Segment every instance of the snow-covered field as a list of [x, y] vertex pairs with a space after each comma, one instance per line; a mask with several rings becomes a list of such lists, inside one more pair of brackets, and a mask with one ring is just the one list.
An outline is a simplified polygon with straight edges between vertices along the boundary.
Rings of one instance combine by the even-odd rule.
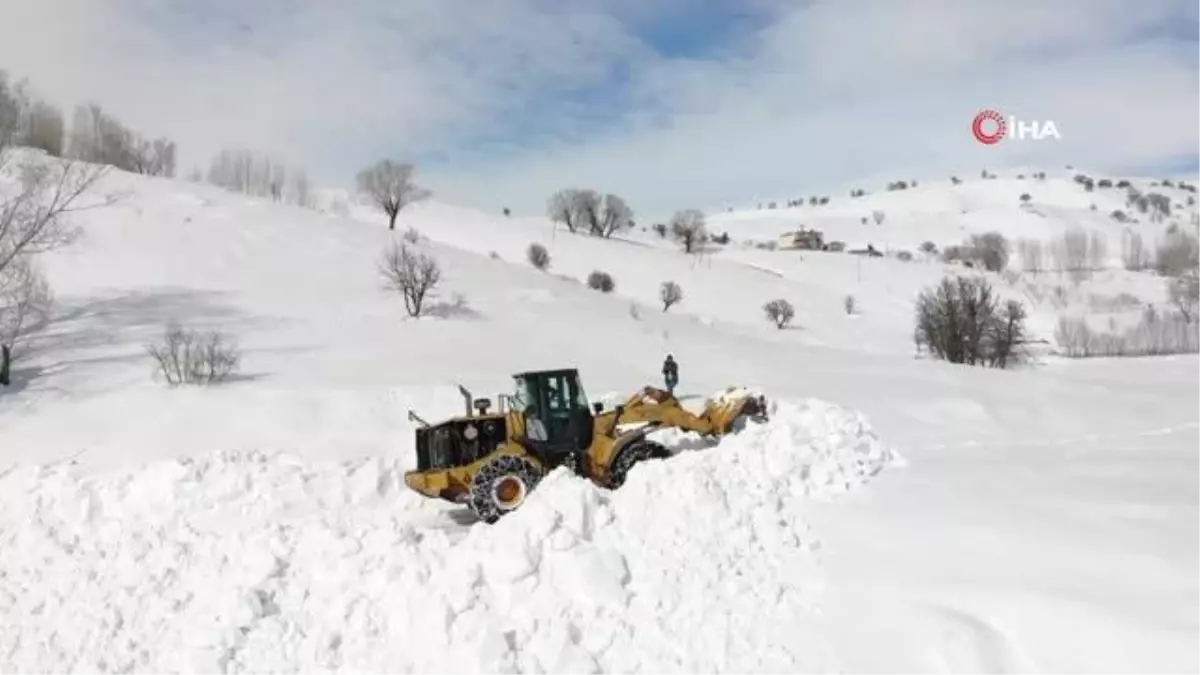
[[[648, 232], [609, 242], [553, 230], [545, 219], [494, 216], [432, 202], [407, 210], [393, 234], [369, 211], [344, 219], [225, 193], [215, 187], [111, 173], [100, 190], [126, 195], [118, 205], [77, 214], [83, 240], [41, 258], [60, 301], [56, 319], [16, 365], [14, 386], [0, 393], [0, 671], [736, 672], [781, 671], [1195, 671], [1200, 669], [1198, 498], [1200, 384], [1196, 357], [1069, 361], [1050, 358], [1012, 372], [973, 369], [913, 358], [911, 299], [947, 271], [941, 263], [732, 247], [702, 258], [685, 256]], [[684, 434], [663, 435], [680, 455], [640, 466], [621, 490], [609, 493], [561, 471], [547, 478], [523, 508], [490, 527], [405, 489], [399, 475], [414, 462], [409, 407], [432, 419], [459, 410], [458, 382], [485, 396], [507, 390], [513, 371], [577, 365], [593, 399], [655, 383], [666, 352], [680, 360], [683, 392], [699, 398], [732, 384], [759, 388], [774, 402], [772, 420], [711, 448]], [[1022, 212], [997, 180], [956, 186], [982, 195], [966, 215], [947, 186], [887, 194], [892, 242], [953, 244], [979, 224], [1004, 229]], [[144, 348], [172, 319], [229, 332], [245, 351], [241, 377], [218, 387], [169, 389], [154, 380]], [[433, 316], [411, 321], [377, 274], [380, 251], [411, 225], [446, 271]], [[1114, 271], [1071, 293], [1129, 294], [1146, 302], [1162, 303], [1160, 279]], [[1088, 208], [1065, 181], [1047, 182], [1042, 221], [1059, 230]], [[998, 277], [997, 287], [1030, 303], [1037, 336], [1051, 341], [1055, 303]], [[778, 296], [797, 306], [796, 327], [778, 331], [763, 320], [761, 305]], [[716, 216], [713, 229], [748, 240], [756, 212]], [[665, 314], [656, 302], [660, 282], [678, 281], [685, 300]], [[554, 263], [544, 274], [523, 261], [532, 240], [548, 246]], [[595, 268], [612, 273], [617, 289], [605, 296], [580, 283]], [[908, 231], [903, 220], [921, 215], [934, 229]], [[842, 310], [847, 294], [857, 297], [858, 314]], [[764, 239], [780, 228], [759, 223]]]

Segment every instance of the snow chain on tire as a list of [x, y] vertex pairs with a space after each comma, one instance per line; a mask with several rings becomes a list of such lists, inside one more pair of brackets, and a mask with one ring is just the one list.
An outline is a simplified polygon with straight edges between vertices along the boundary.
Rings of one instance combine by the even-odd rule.
[[665, 447], [651, 441], [641, 440], [632, 443], [620, 451], [610, 470], [609, 489], [617, 489], [625, 483], [630, 469], [638, 463], [654, 457], [664, 457], [669, 454]]
[[[506, 513], [519, 507], [533, 490], [541, 478], [541, 474], [533, 464], [522, 458], [510, 455], [501, 455], [484, 465], [472, 480], [470, 490], [468, 504], [472, 511], [484, 522], [493, 523]], [[510, 487], [519, 486], [520, 496], [513, 502], [506, 505], [499, 500], [498, 489]]]

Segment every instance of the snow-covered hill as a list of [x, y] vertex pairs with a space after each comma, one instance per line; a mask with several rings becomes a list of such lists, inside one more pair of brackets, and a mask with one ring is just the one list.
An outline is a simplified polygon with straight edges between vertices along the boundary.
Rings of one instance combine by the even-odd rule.
[[[645, 232], [610, 242], [553, 230], [545, 219], [493, 216], [434, 202], [411, 207], [392, 234], [375, 214], [355, 208], [350, 219], [236, 196], [213, 187], [111, 173], [99, 189], [124, 196], [116, 206], [78, 213], [83, 239], [41, 259], [60, 300], [55, 320], [16, 365], [15, 387], [0, 392], [0, 671], [494, 671], [1197, 670], [1197, 359], [1188, 357], [1112, 362], [1059, 362], [1011, 371], [971, 369], [912, 358], [911, 297], [946, 271], [942, 263], [729, 247], [702, 257], [684, 255]], [[549, 477], [523, 509], [488, 527], [405, 490], [399, 474], [413, 462], [409, 407], [432, 419], [459, 410], [458, 381], [483, 394], [507, 390], [509, 373], [537, 367], [578, 366], [593, 397], [628, 392], [656, 380], [665, 352], [680, 360], [683, 393], [700, 398], [733, 383], [759, 388], [773, 400], [773, 421], [710, 448], [683, 434], [665, 438], [681, 455], [640, 467], [612, 494], [562, 472]], [[244, 350], [241, 378], [217, 388], [172, 390], [153, 380], [144, 347], [173, 319], [233, 334]], [[432, 316], [410, 320], [376, 271], [381, 250], [412, 226], [446, 272]], [[762, 320], [762, 303], [777, 296], [797, 305], [797, 328], [779, 331]], [[1148, 296], [1161, 290], [1146, 279], [1116, 273], [1106, 283]], [[656, 302], [660, 282], [680, 283], [685, 300], [665, 314]], [[533, 240], [550, 249], [552, 268], [539, 273], [523, 260]], [[612, 295], [590, 290], [580, 281], [597, 268], [617, 281]], [[955, 200], [923, 184], [911, 194], [861, 198]], [[962, 238], [948, 214], [939, 246]], [[841, 303], [851, 293], [862, 311], [847, 316]], [[881, 228], [901, 228], [902, 216], [890, 213]], [[1024, 293], [1019, 285], [996, 278], [1005, 293]], [[1046, 322], [1055, 309], [1030, 300]]]
[[[1196, 186], [1196, 179], [1164, 181], [1152, 178], [1112, 176], [1074, 169], [1009, 171], [985, 179], [980, 176], [963, 176], [957, 184], [949, 178], [917, 181], [915, 186], [891, 191], [880, 185], [858, 197], [830, 194], [828, 204], [786, 206], [786, 200], [754, 209], [712, 214], [709, 230], [729, 233], [734, 242], [775, 240], [779, 234], [802, 227], [824, 231], [827, 241], [843, 241], [853, 248], [871, 244], [881, 251], [918, 253], [921, 244], [929, 240], [940, 248], [961, 242], [968, 236], [996, 230], [1015, 242], [1022, 238], [1050, 243], [1070, 228], [1078, 227], [1101, 234], [1109, 241], [1110, 265], [1120, 266], [1123, 239], [1137, 231], [1151, 247], [1169, 224], [1175, 223], [1192, 228], [1196, 227], [1196, 191], [1179, 185]], [[1127, 202], [1131, 189], [1141, 194], [1158, 193], [1170, 198], [1173, 212], [1159, 223]], [[1094, 187], [1089, 191], [1077, 176], [1090, 177]], [[1112, 215], [1119, 211], [1128, 217], [1125, 223]]]

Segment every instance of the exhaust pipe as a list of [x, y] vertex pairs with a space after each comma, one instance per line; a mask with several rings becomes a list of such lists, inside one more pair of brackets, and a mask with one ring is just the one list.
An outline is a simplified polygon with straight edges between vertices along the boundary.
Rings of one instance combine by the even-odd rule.
[[465, 414], [468, 418], [472, 416], [473, 410], [472, 401], [473, 401], [471, 393], [464, 387], [460, 384], [458, 387], [460, 393], [463, 397], [465, 406]]

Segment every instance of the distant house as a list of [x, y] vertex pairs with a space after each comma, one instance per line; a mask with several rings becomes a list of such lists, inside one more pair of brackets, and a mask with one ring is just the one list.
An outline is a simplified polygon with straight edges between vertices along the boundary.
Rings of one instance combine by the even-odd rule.
[[824, 242], [823, 233], [818, 230], [811, 230], [802, 226], [799, 230], [784, 233], [778, 237], [778, 248], [784, 250], [823, 250], [824, 246]]

